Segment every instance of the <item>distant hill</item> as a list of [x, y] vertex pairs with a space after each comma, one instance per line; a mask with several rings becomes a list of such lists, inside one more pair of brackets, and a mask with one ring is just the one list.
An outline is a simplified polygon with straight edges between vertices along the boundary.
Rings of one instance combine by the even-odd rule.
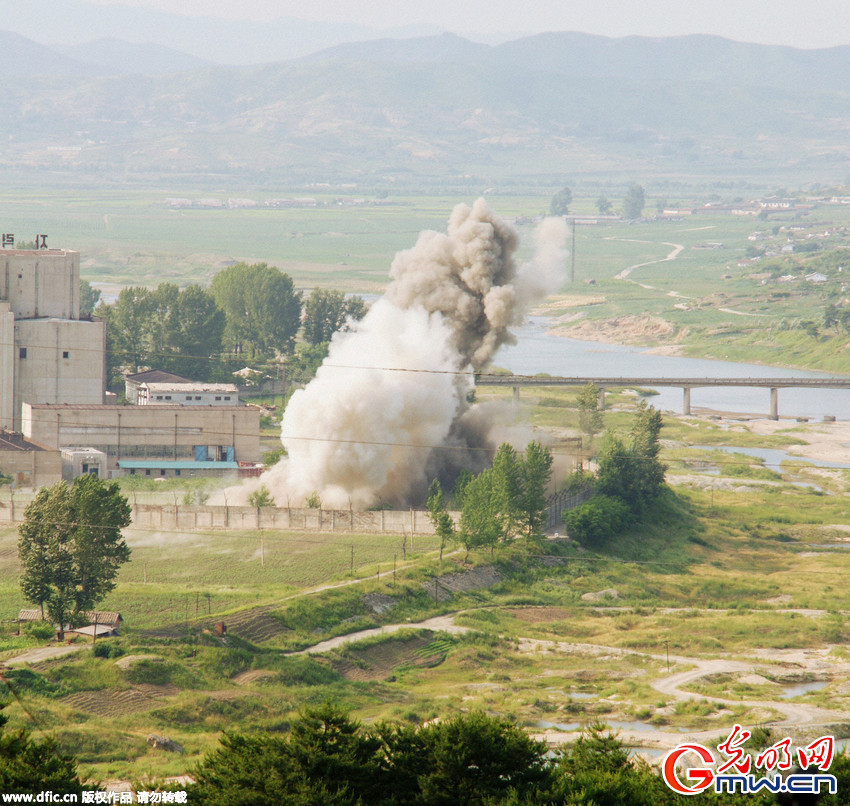
[[[534, 36], [496, 46], [481, 45], [453, 35], [341, 44], [303, 58], [248, 67], [206, 66], [174, 74], [153, 67], [177, 66], [182, 54], [113, 43], [93, 44], [89, 55], [98, 68], [11, 37], [17, 55], [3, 74], [17, 77], [6, 86], [0, 129], [0, 164], [80, 171], [154, 172], [249, 177], [256, 181], [273, 182], [346, 177], [362, 183], [387, 182], [386, 178], [481, 176], [524, 177], [570, 175], [589, 170], [667, 173], [684, 169], [716, 170], [735, 176], [747, 171], [839, 171], [843, 180], [850, 149], [845, 133], [850, 122], [850, 47], [813, 51], [736, 43], [712, 36], [614, 39], [571, 33]], [[128, 66], [145, 65], [144, 76], [115, 75], [123, 51]]]
[[183, 52], [157, 44], [138, 44], [112, 38], [102, 38], [84, 44], [54, 48], [70, 58], [99, 66], [109, 73], [126, 73], [148, 75], [158, 75], [167, 73], [182, 72], [207, 66], [209, 62]]
[[58, 52], [53, 49], [38, 44], [16, 33], [0, 30], [0, 74], [3, 78], [10, 77], [61, 76], [90, 77], [104, 72], [97, 65]]

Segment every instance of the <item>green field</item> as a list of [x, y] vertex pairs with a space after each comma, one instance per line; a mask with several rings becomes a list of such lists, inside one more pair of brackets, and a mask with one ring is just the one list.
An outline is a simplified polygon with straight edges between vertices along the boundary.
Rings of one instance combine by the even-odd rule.
[[[185, 774], [216, 742], [221, 730], [283, 731], [304, 705], [332, 699], [366, 721], [385, 718], [421, 723], [445, 713], [477, 708], [514, 720], [535, 733], [557, 728], [569, 739], [577, 726], [599, 718], [623, 729], [629, 743], [662, 747], [684, 729], [725, 731], [733, 720], [748, 726], [783, 719], [783, 693], [789, 685], [816, 680], [819, 689], [793, 700], [826, 713], [830, 732], [850, 735], [850, 633], [844, 625], [850, 594], [842, 581], [850, 571], [850, 554], [844, 548], [849, 472], [822, 473], [797, 461], [768, 476], [758, 461], [689, 447], [694, 444], [797, 444], [810, 426], [792, 425], [764, 438], [743, 423], [668, 417], [662, 434], [670, 478], [684, 474], [700, 482], [678, 482], [647, 523], [590, 551], [561, 540], [530, 548], [519, 544], [474, 554], [465, 566], [463, 550], [438, 561], [434, 539], [393, 536], [259, 532], [128, 532], [133, 555], [102, 608], [120, 610], [126, 620], [118, 638], [101, 639], [96, 657], [86, 639], [79, 639], [79, 653], [3, 674], [19, 696], [7, 709], [14, 726], [39, 726], [79, 756], [84, 775], [106, 780]], [[533, 423], [575, 435], [574, 392], [546, 389], [523, 394], [522, 406]], [[17, 587], [16, 534], [7, 528], [0, 536], [0, 608], [8, 619], [24, 604]], [[290, 654], [339, 635], [394, 624], [408, 629], [307, 656]], [[704, 675], [674, 694], [657, 689], [669, 675], [711, 663], [732, 663], [729, 672], [706, 666]], [[606, 427], [627, 428], [635, 397], [612, 393]], [[6, 622], [0, 661], [45, 642], [12, 634], [16, 625]], [[149, 733], [165, 734], [184, 747], [183, 756], [152, 750], [144, 742]], [[437, 615], [470, 632], [460, 635], [418, 623]], [[815, 481], [832, 495], [794, 484]], [[218, 621], [228, 625], [225, 638], [214, 634]], [[456, 579], [487, 580], [458, 588]]]

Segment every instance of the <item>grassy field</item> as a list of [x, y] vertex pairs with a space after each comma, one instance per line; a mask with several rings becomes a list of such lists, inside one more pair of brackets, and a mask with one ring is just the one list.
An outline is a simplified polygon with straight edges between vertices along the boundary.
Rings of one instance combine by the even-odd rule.
[[[785, 445], [801, 441], [799, 425], [763, 440], [745, 427], [724, 430], [717, 421], [667, 417], [663, 456], [674, 476], [700, 457], [736, 483], [774, 484], [756, 489], [677, 486], [647, 523], [589, 552], [562, 540], [531, 548], [519, 545], [474, 555], [464, 567], [462, 551], [439, 562], [434, 539], [417, 538], [401, 547], [402, 536], [334, 535], [256, 532], [128, 533], [133, 554], [103, 608], [120, 610], [126, 620], [120, 637], [100, 640], [97, 656], [85, 640], [76, 654], [3, 673], [20, 699], [7, 708], [13, 725], [39, 726], [80, 757], [84, 774], [100, 779], [157, 777], [184, 773], [214, 746], [222, 729], [283, 731], [302, 706], [330, 699], [343, 704], [362, 720], [394, 719], [420, 722], [457, 710], [481, 708], [514, 720], [533, 731], [560, 730], [569, 735], [582, 724], [599, 718], [628, 732], [639, 728], [645, 744], [682, 730], [726, 730], [733, 720], [750, 726], [781, 717], [781, 710], [752, 704], [754, 700], [780, 700], [790, 681], [821, 680], [821, 688], [796, 699], [835, 712], [835, 735], [847, 735], [841, 713], [850, 707], [849, 637], [843, 613], [850, 611], [850, 594], [843, 582], [850, 570], [850, 554], [844, 548], [847, 472], [835, 472], [830, 495], [792, 484], [804, 470], [783, 465], [780, 477], [761, 478], [759, 462], [690, 447], [694, 444]], [[466, 635], [414, 628], [335, 648], [316, 656], [290, 654], [332, 637], [383, 625], [410, 624], [448, 614]], [[522, 397], [531, 420], [563, 434], [575, 433], [574, 393], [556, 389]], [[692, 700], [659, 693], [653, 682], [707, 661], [750, 663], [762, 652], [758, 673], [708, 673], [687, 688]], [[23, 604], [18, 589], [14, 530], [0, 534], [0, 607], [8, 618]], [[635, 397], [611, 394], [606, 426], [626, 428]], [[491, 581], [434, 598], [434, 579], [473, 579], [479, 571]], [[11, 635], [8, 624], [0, 659], [8, 659], [43, 641]], [[185, 748], [180, 756], [150, 749], [144, 741], [150, 733], [165, 734]], [[212, 628], [222, 620], [228, 627], [224, 638]], [[811, 668], [800, 652], [819, 660]]]

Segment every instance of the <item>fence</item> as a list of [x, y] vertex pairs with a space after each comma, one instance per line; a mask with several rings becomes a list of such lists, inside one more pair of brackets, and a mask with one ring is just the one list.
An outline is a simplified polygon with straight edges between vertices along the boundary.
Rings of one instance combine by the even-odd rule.
[[[435, 531], [428, 512], [423, 510], [388, 510], [362, 511], [350, 509], [338, 510], [308, 508], [193, 505], [167, 505], [134, 503], [131, 507], [132, 529], [178, 529], [187, 531], [212, 529], [249, 530], [267, 529], [276, 530], [432, 535]], [[545, 530], [550, 532], [562, 529], [562, 516], [565, 511], [581, 504], [593, 495], [593, 489], [574, 494], [556, 494], [547, 501]], [[28, 493], [16, 492], [0, 496], [0, 524], [15, 524], [23, 521], [25, 508], [35, 495]], [[457, 525], [460, 513], [452, 512], [452, 517]]]
[[[282, 530], [430, 535], [435, 533], [427, 511], [419, 510], [383, 510], [371, 511], [268, 507], [193, 505], [167, 505], [135, 503], [131, 506], [132, 528], [143, 529], [178, 529], [187, 531], [215, 529], [240, 530], [255, 530], [259, 529]], [[23, 521], [25, 508], [34, 494], [17, 492], [0, 496], [0, 524], [15, 524]], [[460, 514], [453, 513], [456, 521]]]

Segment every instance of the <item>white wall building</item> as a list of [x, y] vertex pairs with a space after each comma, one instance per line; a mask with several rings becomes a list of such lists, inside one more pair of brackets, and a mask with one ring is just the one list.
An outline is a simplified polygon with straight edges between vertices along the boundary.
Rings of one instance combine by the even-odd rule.
[[138, 405], [228, 406], [239, 405], [239, 393], [238, 388], [235, 384], [213, 383], [160, 383], [152, 382], [142, 384], [138, 387], [137, 400]]
[[80, 319], [79, 252], [52, 249], [30, 250], [1, 249], [0, 254], [0, 427], [18, 431], [21, 427], [21, 407], [24, 402], [37, 403], [98, 404], [103, 402], [105, 386], [105, 326], [103, 322]]

